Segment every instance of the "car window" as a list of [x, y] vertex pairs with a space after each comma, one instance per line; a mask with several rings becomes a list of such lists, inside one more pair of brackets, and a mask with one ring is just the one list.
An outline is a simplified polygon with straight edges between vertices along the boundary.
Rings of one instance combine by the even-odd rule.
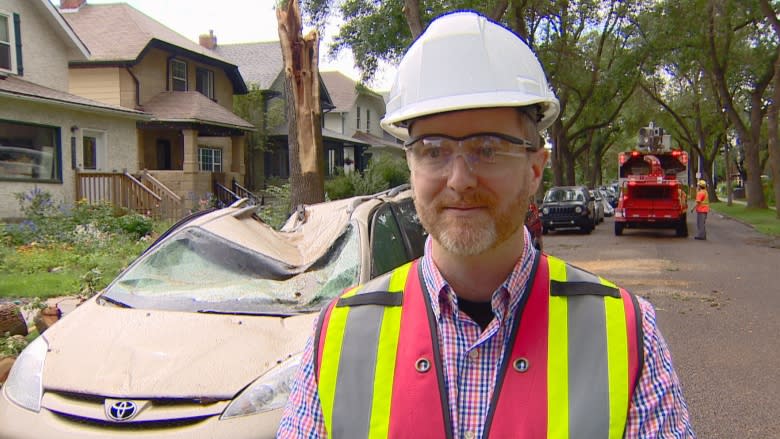
[[180, 231], [149, 253], [117, 278], [104, 293], [107, 297], [134, 307], [149, 309], [171, 309], [189, 311], [293, 313], [316, 310], [342, 290], [359, 282], [360, 252], [355, 226], [349, 225], [323, 256], [308, 267], [293, 267], [196, 227], [189, 227]]
[[544, 198], [543, 202], [557, 202], [580, 201], [586, 201], [581, 191], [578, 191], [570, 189], [552, 189], [547, 192]]
[[422, 225], [418, 216], [412, 199], [408, 198], [394, 204], [397, 219], [408, 241], [408, 245], [411, 252], [410, 258], [414, 259], [423, 255], [425, 242], [427, 233]]
[[408, 255], [401, 230], [393, 214], [390, 203], [385, 203], [377, 209], [372, 222], [371, 233], [371, 278], [375, 277], [387, 272], [403, 264], [411, 259]]

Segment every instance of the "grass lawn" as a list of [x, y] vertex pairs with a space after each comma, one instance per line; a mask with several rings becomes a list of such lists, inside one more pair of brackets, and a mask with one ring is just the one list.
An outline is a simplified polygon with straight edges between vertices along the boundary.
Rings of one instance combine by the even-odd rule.
[[757, 230], [762, 233], [772, 236], [780, 236], [780, 220], [777, 218], [775, 209], [760, 209], [748, 208], [742, 204], [734, 203], [729, 207], [724, 201], [710, 204], [711, 209], [715, 211], [752, 225]]
[[100, 271], [99, 279], [93, 280], [96, 291], [102, 289], [111, 281], [150, 244], [151, 240], [138, 241], [123, 237], [112, 237], [106, 241], [82, 246], [75, 246], [60, 244], [45, 246], [36, 245], [4, 246], [0, 247], [0, 297], [9, 298], [30, 298], [37, 297], [43, 298], [77, 294], [87, 285], [84, 275], [95, 269]]

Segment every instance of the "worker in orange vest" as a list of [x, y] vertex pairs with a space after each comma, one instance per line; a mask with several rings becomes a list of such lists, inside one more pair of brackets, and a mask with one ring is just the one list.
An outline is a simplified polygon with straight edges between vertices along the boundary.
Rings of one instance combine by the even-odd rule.
[[706, 182], [703, 180], [698, 180], [698, 188], [695, 200], [696, 204], [694, 208], [697, 214], [697, 232], [694, 239], [701, 240], [706, 240], [706, 221], [709, 210], [709, 201]]

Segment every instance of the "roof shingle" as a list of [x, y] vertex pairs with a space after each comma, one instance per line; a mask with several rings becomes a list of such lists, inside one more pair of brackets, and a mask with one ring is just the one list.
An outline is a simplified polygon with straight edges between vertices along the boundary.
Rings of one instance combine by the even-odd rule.
[[281, 48], [279, 41], [270, 41], [268, 42], [260, 42], [219, 45], [214, 49], [218, 54], [230, 62], [238, 66], [240, 72], [246, 83], [256, 85], [262, 90], [269, 90], [276, 79], [283, 72], [284, 64]]
[[144, 111], [152, 114], [154, 119], [160, 121], [191, 122], [220, 125], [218, 126], [236, 127], [241, 129], [255, 131], [254, 126], [198, 92], [193, 91], [181, 92], [168, 91], [156, 95], [143, 106]]

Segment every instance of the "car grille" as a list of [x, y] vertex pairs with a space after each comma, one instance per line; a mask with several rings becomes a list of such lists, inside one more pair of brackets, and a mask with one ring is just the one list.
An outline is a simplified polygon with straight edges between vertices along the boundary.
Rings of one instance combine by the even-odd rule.
[[548, 207], [548, 213], [544, 216], [569, 216], [576, 215], [575, 207]]
[[200, 423], [211, 417], [220, 415], [230, 401], [190, 398], [161, 398], [157, 399], [125, 398], [138, 403], [143, 407], [134, 418], [124, 421], [113, 421], [106, 416], [105, 402], [108, 397], [97, 395], [66, 392], [55, 392], [49, 391], [44, 394], [43, 406], [63, 421], [80, 425], [109, 430], [144, 430], [176, 428]]

